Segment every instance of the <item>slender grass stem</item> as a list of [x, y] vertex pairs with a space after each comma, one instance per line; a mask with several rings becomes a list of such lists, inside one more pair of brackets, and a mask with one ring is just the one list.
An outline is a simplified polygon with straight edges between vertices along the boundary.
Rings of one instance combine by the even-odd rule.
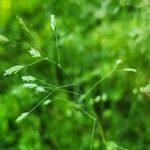
[[96, 120], [94, 118], [93, 122], [93, 126], [92, 130], [91, 137], [90, 150], [92, 150], [93, 144], [94, 135], [96, 126]]
[[75, 92], [71, 91], [62, 89], [58, 89], [58, 91], [62, 91], [67, 93], [71, 93], [77, 95], [81, 96], [80, 95], [82, 94]]
[[74, 82], [70, 76], [70, 75], [67, 74], [62, 67], [63, 66], [61, 66], [57, 63], [54, 61], [53, 61], [46, 57], [45, 60], [46, 60], [53, 63], [54, 64], [61, 69], [61, 70], [66, 76], [66, 77], [70, 78], [69, 79], [75, 87], [77, 91], [78, 90], [81, 94], [83, 94], [81, 90], [77, 87], [75, 82]]
[[87, 116], [91, 119], [93, 120], [92, 130], [91, 135], [90, 146], [90, 150], [92, 150], [93, 146], [93, 142], [94, 136], [96, 125], [96, 120], [94, 116], [93, 116], [80, 106], [73, 102], [71, 102], [67, 100], [60, 98], [56, 98], [69, 104], [70, 104], [76, 108], [80, 110]]
[[40, 82], [40, 83], [49, 87], [56, 88], [56, 86], [52, 84], [49, 84], [43, 81], [43, 80], [38, 79], [36, 80]]
[[54, 31], [56, 42], [56, 47], [57, 53], [58, 65], [61, 66], [60, 61], [60, 56], [59, 47], [58, 40], [58, 36], [56, 31]]
[[[70, 93], [81, 96], [81, 94], [76, 92], [63, 89], [59, 87], [56, 87], [57, 88], [57, 91], [62, 91], [63, 92]], [[49, 89], [54, 89], [55, 87], [53, 88], [53, 87], [48, 86], [46, 87], [45, 85], [45, 88]]]
[[95, 114], [98, 125], [101, 138], [103, 145], [106, 141], [104, 134], [104, 133], [101, 122], [100, 121], [97, 116], [97, 115], [94, 110], [93, 110]]
[[87, 95], [99, 84], [104, 80], [110, 76], [113, 75], [111, 74], [115, 72], [118, 65], [119, 64], [116, 64], [112, 71], [107, 74], [94, 84], [84, 95], [85, 98], [86, 96]]
[[70, 76], [70, 75], [67, 74], [62, 67], [61, 65], [60, 67], [63, 72], [69, 79], [74, 85], [76, 87], [76, 91], [77, 90], [82, 94], [83, 94], [81, 90], [77, 87], [75, 82], [74, 82]]
[[34, 62], [27, 65], [25, 65], [25, 67], [29, 67], [38, 63], [46, 59], [42, 58]]
[[29, 111], [29, 113], [33, 112], [37, 107], [47, 99], [50, 95], [56, 91], [56, 88], [53, 90], [45, 97], [36, 105]]

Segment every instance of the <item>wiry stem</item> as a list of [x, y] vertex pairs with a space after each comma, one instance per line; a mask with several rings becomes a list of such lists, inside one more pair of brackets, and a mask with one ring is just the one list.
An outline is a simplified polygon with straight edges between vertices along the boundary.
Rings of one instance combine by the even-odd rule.
[[45, 97], [36, 105], [29, 111], [29, 113], [33, 112], [37, 107], [47, 99], [50, 95], [56, 91], [56, 88], [53, 90]]
[[58, 64], [59, 68], [61, 66], [60, 61], [60, 56], [59, 47], [58, 40], [58, 36], [56, 31], [54, 31], [56, 42], [56, 46], [57, 54]]

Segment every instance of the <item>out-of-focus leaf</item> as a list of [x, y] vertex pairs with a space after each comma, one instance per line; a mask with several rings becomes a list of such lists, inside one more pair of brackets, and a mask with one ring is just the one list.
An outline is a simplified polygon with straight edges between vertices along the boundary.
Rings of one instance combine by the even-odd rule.
[[10, 41], [7, 37], [1, 34], [0, 35], [0, 44], [2, 44], [6, 43]]
[[121, 58], [120, 60], [119, 58], [116, 62], [117, 66], [118, 65], [123, 62], [122, 61]]
[[128, 72], [132, 72], [136, 73], [138, 71], [136, 69], [132, 68], [125, 68], [122, 70]]
[[105, 143], [106, 147], [106, 150], [127, 150], [127, 149], [120, 146], [116, 143], [113, 141], [109, 141]]
[[150, 97], [150, 84], [146, 85], [145, 87], [141, 87], [140, 90], [140, 92]]

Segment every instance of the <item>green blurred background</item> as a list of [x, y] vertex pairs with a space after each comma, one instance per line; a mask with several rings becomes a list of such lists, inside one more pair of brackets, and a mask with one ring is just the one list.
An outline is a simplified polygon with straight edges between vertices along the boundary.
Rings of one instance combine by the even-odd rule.
[[[32, 75], [46, 82], [60, 86], [70, 82], [67, 76], [57, 67], [51, 63], [46, 62], [42, 62], [9, 77], [4, 77], [3, 74], [6, 69], [17, 64], [28, 64], [35, 61], [28, 52], [31, 46], [37, 48], [41, 54], [48, 57], [53, 60], [57, 61], [55, 37], [50, 27], [49, 14], [56, 14], [57, 29], [59, 40], [59, 47], [62, 66], [64, 70], [73, 80], [78, 88], [84, 93], [97, 81], [113, 70], [116, 60], [121, 59], [122, 63], [119, 66], [120, 69], [127, 68], [133, 68], [137, 69], [137, 73], [131, 72], [116, 72], [102, 82], [94, 88], [80, 105], [88, 112], [97, 118], [101, 124], [106, 143], [105, 145], [102, 141], [98, 123], [96, 125], [92, 150], [120, 150], [124, 148], [131, 150], [150, 150], [150, 82], [149, 78], [150, 74], [150, 4], [149, 0], [70, 0], [14, 0], [0, 0], [0, 73], [1, 77], [0, 88], [0, 150], [86, 150], [90, 149], [91, 134], [93, 121], [81, 111], [75, 109], [67, 103], [56, 99], [60, 98], [71, 101], [78, 102], [79, 97], [77, 95], [64, 92], [57, 92], [50, 97], [52, 101], [48, 106], [41, 105], [22, 122], [18, 125], [15, 121], [18, 116], [22, 113], [31, 110], [45, 95], [45, 93], [38, 93], [33, 90], [25, 89], [22, 85], [21, 76], [26, 75]], [[22, 18], [30, 30], [33, 38], [32, 38], [22, 29], [17, 20], [17, 14]], [[68, 88], [68, 90], [77, 91], [77, 88]]]

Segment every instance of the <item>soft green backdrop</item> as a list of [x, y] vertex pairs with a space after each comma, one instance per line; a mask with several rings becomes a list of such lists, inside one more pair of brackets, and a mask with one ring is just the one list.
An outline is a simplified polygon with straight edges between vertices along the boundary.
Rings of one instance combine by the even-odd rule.
[[[95, 87], [81, 104], [86, 111], [97, 117], [101, 124], [107, 144], [103, 144], [98, 123], [96, 123], [95, 133], [93, 141], [93, 150], [121, 150], [121, 147], [131, 150], [149, 150], [150, 148], [150, 86], [150, 82], [149, 78], [150, 74], [150, 2], [146, 0], [43, 0], [0, 0], [0, 73], [1, 77], [0, 88], [0, 150], [86, 150], [90, 149], [90, 144], [92, 127], [93, 121], [81, 111], [75, 109], [67, 103], [56, 99], [61, 98], [71, 101], [78, 101], [79, 97], [73, 94], [68, 94], [64, 92], [58, 92], [50, 97], [52, 101], [48, 106], [41, 105], [22, 122], [18, 125], [15, 121], [18, 116], [22, 113], [30, 110], [46, 95], [43, 93], [37, 93], [33, 90], [25, 89], [22, 85], [21, 76], [30, 74], [45, 81], [59, 86], [70, 82], [67, 76], [54, 65], [46, 62], [42, 62], [9, 77], [3, 77], [5, 69], [18, 64], [27, 64], [36, 61], [27, 53], [31, 46], [37, 48], [41, 54], [49, 57], [49, 58], [57, 61], [55, 37], [50, 27], [49, 14], [56, 14], [57, 30], [59, 37], [59, 46], [61, 61], [64, 70], [73, 80], [81, 91], [85, 93], [95, 82], [99, 80], [112, 70], [115, 64], [116, 60], [121, 59], [120, 69], [127, 68], [135, 68], [138, 72], [116, 72]], [[27, 34], [22, 29], [17, 20], [17, 14], [22, 18], [30, 30], [32, 35], [33, 39]], [[71, 88], [67, 90], [78, 91]], [[145, 90], [139, 90], [146, 86]], [[98, 101], [99, 96], [103, 99]]]

